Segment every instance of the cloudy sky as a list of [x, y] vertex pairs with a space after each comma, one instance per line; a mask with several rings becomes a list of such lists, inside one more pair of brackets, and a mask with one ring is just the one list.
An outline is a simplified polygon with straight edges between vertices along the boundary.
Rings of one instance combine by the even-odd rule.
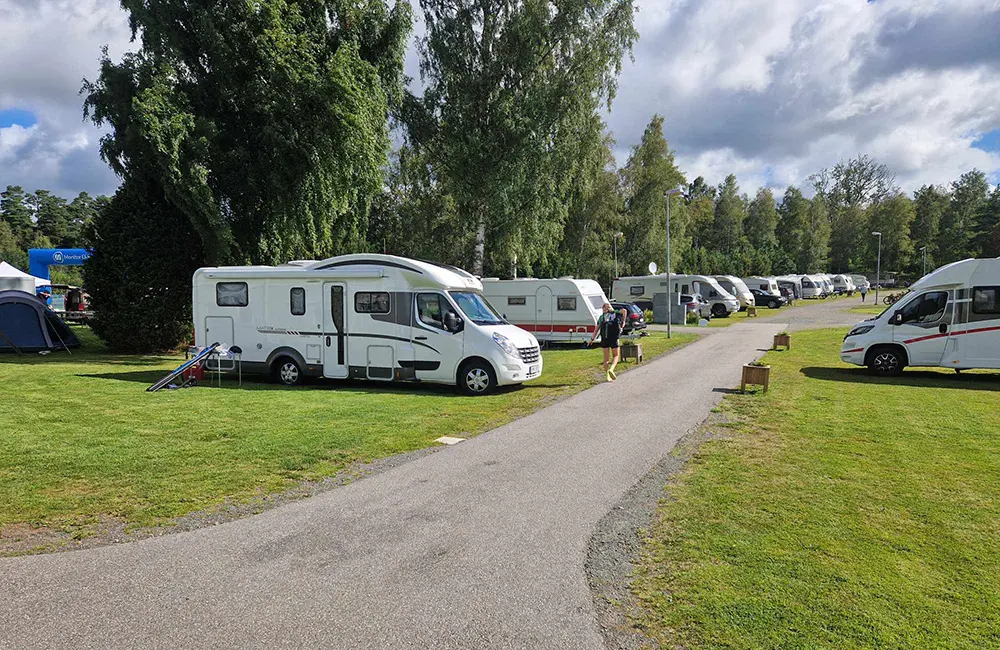
[[[623, 162], [654, 112], [664, 115], [667, 138], [689, 180], [701, 174], [714, 184], [734, 172], [746, 192], [765, 184], [777, 188], [802, 183], [809, 174], [864, 152], [891, 166], [904, 189], [911, 190], [925, 183], [947, 183], [974, 167], [987, 171], [995, 183], [1000, 176], [1000, 0], [637, 0], [640, 41], [621, 75], [619, 92], [607, 122], [617, 138], [619, 159]], [[80, 191], [111, 193], [118, 182], [97, 155], [98, 130], [82, 120], [80, 88], [82, 78], [95, 78], [102, 44], [116, 57], [129, 48], [126, 18], [116, 0], [0, 0], [0, 186], [19, 183], [29, 189], [48, 188], [68, 197]], [[412, 51], [406, 63], [409, 74], [417, 76]]]

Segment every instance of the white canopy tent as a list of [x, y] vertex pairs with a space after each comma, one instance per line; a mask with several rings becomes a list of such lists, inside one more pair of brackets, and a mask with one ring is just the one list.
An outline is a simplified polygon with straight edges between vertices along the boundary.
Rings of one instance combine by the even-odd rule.
[[9, 289], [18, 290], [33, 294], [37, 288], [51, 285], [51, 280], [36, 277], [21, 271], [15, 267], [5, 262], [0, 262], [0, 290]]

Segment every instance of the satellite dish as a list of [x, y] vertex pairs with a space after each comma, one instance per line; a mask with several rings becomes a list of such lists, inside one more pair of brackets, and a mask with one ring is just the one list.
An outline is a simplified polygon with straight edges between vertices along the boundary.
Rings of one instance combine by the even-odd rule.
[[654, 262], [650, 262], [648, 266], [649, 273], [652, 275], [655, 275], [658, 269], [657, 264]]

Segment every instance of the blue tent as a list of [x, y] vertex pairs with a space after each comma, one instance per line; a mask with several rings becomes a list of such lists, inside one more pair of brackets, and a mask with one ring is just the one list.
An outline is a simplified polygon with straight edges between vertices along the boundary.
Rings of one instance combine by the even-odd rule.
[[35, 352], [45, 350], [57, 350], [80, 346], [79, 341], [67, 325], [40, 300], [31, 294], [16, 290], [0, 291], [0, 352], [8, 352], [17, 349], [23, 352]]

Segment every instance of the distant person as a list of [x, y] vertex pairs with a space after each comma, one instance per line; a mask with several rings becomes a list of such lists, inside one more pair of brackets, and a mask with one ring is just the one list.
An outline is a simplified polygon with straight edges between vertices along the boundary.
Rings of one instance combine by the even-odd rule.
[[626, 313], [624, 309], [619, 313], [614, 311], [610, 303], [604, 303], [603, 312], [597, 323], [594, 334], [587, 345], [591, 345], [597, 337], [601, 335], [601, 346], [603, 350], [603, 366], [606, 376], [606, 381], [610, 382], [616, 379], [615, 369], [620, 357], [620, 347], [619, 338], [623, 330]]
[[861, 297], [862, 297], [862, 301], [865, 302], [867, 293], [868, 292], [868, 288], [866, 285], [862, 285], [860, 289]]

